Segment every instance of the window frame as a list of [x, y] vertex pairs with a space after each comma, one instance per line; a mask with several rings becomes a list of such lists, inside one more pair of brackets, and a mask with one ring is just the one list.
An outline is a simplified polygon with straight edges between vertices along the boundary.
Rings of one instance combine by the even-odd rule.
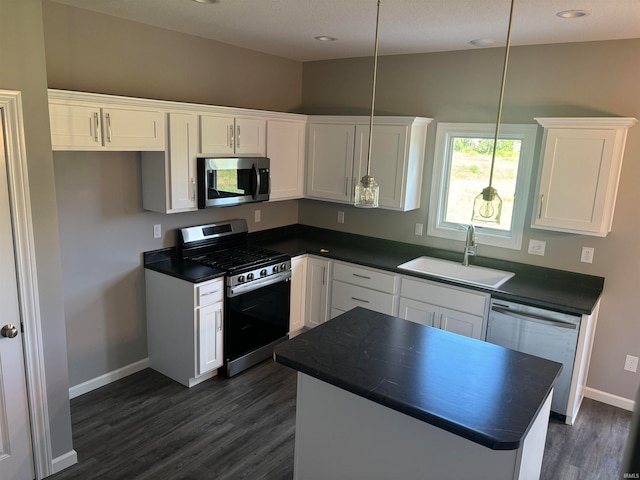
[[[487, 123], [452, 123], [444, 122], [437, 125], [434, 159], [427, 227], [427, 235], [443, 238], [465, 241], [465, 230], [458, 224], [444, 221], [444, 206], [446, 202], [451, 163], [453, 139], [458, 137], [475, 138], [495, 138], [495, 124]], [[538, 129], [537, 124], [505, 124], [500, 126], [499, 139], [513, 139], [522, 141], [518, 167], [511, 228], [507, 230], [500, 230], [476, 224], [476, 242], [480, 244], [518, 250], [522, 248], [523, 233], [531, 182]]]

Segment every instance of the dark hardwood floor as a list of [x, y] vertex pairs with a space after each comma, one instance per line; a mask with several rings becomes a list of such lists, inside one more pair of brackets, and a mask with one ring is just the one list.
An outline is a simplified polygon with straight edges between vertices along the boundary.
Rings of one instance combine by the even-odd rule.
[[[251, 479], [293, 479], [293, 460], [295, 417], [296, 372], [277, 364], [267, 361], [233, 378], [216, 377], [195, 387], [188, 389], [152, 370], [148, 369], [71, 400], [74, 447], [78, 453], [79, 463], [49, 478], [53, 480], [88, 479], [128, 480], [139, 479], [167, 480], [171, 479], [198, 480]], [[550, 423], [541, 480], [598, 480], [619, 478], [624, 448], [632, 413], [585, 398], [577, 423], [571, 427], [554, 420]]]

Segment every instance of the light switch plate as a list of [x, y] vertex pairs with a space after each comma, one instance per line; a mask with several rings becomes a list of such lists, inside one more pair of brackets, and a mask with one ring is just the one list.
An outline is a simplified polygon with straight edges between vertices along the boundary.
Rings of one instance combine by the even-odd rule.
[[421, 236], [423, 235], [423, 231], [424, 225], [421, 223], [416, 223], [415, 226], [415, 235], [417, 236]]
[[256, 223], [260, 223], [261, 221], [261, 210], [255, 210], [254, 215], [254, 222]]
[[345, 219], [344, 215], [344, 211], [338, 211], [337, 214], [337, 223], [342, 224], [344, 224]]
[[529, 242], [528, 253], [531, 254], [535, 255], [544, 256], [545, 253], [546, 243], [545, 241], [530, 239]]
[[158, 239], [161, 238], [161, 224], [154, 224], [153, 232], [154, 238], [154, 239]]

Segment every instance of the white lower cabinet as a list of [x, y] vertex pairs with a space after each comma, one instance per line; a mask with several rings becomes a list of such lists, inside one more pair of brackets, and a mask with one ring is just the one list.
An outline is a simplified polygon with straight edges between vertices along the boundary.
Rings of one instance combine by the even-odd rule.
[[463, 289], [436, 284], [432, 282], [403, 277], [401, 282], [399, 308], [399, 317], [419, 323], [477, 339], [484, 339], [486, 332], [486, 316], [490, 298], [488, 294], [468, 291]]
[[145, 277], [149, 366], [155, 370], [184, 385], [190, 387], [216, 375], [217, 369], [223, 365], [223, 330], [224, 282], [222, 278], [195, 284], [169, 275], [146, 269]]
[[329, 281], [331, 274], [331, 270], [332, 262], [325, 259], [313, 256], [307, 257], [306, 288], [306, 297], [305, 301], [306, 305], [305, 326], [314, 327], [323, 323], [328, 319], [329, 311]]
[[397, 315], [398, 310], [397, 293], [397, 276], [391, 273], [357, 265], [341, 262], [334, 262], [332, 275], [331, 318], [359, 306], [390, 315]]
[[293, 257], [291, 261], [291, 288], [290, 311], [290, 318], [289, 333], [292, 334], [303, 328], [305, 324], [306, 309], [305, 308], [306, 303], [307, 269], [307, 255], [300, 255], [302, 256]]

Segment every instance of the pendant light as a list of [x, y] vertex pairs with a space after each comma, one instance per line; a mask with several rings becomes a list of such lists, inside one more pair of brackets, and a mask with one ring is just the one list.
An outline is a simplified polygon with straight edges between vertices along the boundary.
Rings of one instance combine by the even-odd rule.
[[489, 185], [475, 198], [473, 208], [472, 221], [478, 221], [486, 223], [499, 223], [502, 209], [502, 200], [495, 189], [492, 184], [500, 126], [501, 122], [504, 93], [506, 81], [508, 60], [510, 48], [513, 13], [515, 0], [511, 0], [509, 19], [501, 85], [500, 92], [497, 118], [492, 153], [489, 181]]
[[378, 52], [378, 36], [379, 28], [380, 0], [377, 0], [377, 6], [374, 57], [373, 80], [372, 92], [371, 109], [369, 132], [367, 162], [367, 172], [356, 186], [355, 193], [355, 201], [354, 206], [362, 208], [377, 208], [379, 201], [379, 186], [370, 174], [373, 134], [373, 129], [376, 89]]

